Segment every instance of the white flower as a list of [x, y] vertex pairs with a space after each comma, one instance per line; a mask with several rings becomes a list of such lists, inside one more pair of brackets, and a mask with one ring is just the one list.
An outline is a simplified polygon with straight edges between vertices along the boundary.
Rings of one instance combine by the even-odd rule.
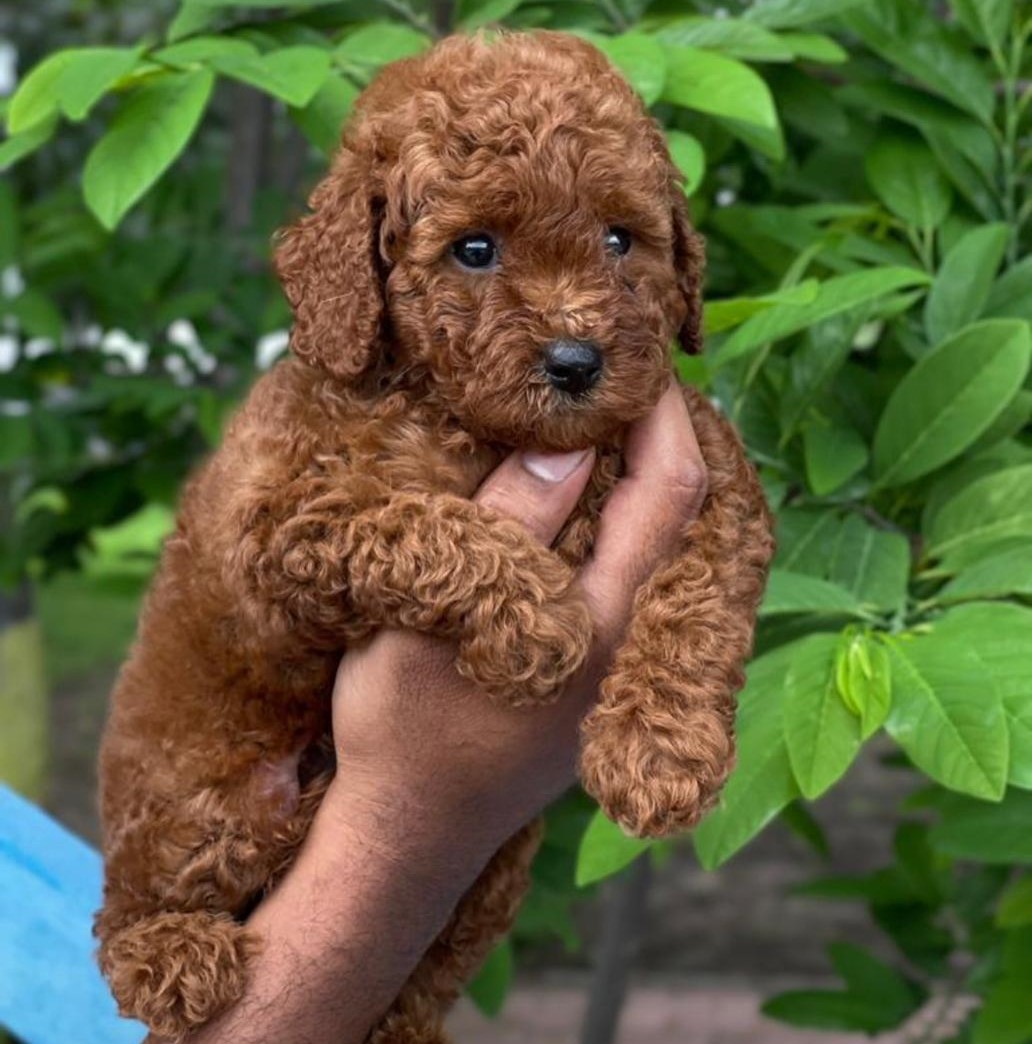
[[23, 345], [23, 353], [25, 358], [30, 359], [36, 359], [55, 352], [55, 343], [52, 339], [43, 337], [36, 337], [29, 340]]
[[194, 325], [188, 319], [179, 319], [172, 322], [168, 328], [166, 337], [170, 344], [180, 348], [199, 373], [208, 374], [214, 371], [217, 366], [217, 359], [210, 353], [206, 351], [201, 343]]
[[19, 297], [25, 288], [25, 282], [18, 266], [13, 264], [4, 268], [0, 275], [0, 296], [7, 298]]
[[7, 40], [0, 41], [0, 96], [10, 95], [14, 90], [17, 80], [16, 74], [17, 58], [17, 48]]
[[19, 343], [17, 338], [9, 334], [0, 334], [0, 372], [6, 372], [13, 369], [19, 357]]
[[194, 383], [194, 375], [189, 366], [185, 357], [178, 354], [169, 354], [164, 359], [164, 366], [166, 370], [173, 378], [178, 385], [189, 385]]
[[289, 332], [285, 330], [278, 330], [263, 335], [258, 341], [255, 348], [255, 362], [257, 367], [262, 370], [268, 369], [282, 355], [286, 352], [289, 345]]
[[150, 352], [149, 346], [144, 342], [134, 340], [124, 331], [120, 329], [113, 329], [102, 335], [100, 342], [100, 349], [103, 354], [121, 359], [124, 363], [127, 370], [132, 373], [140, 373], [145, 370]]
[[719, 190], [716, 194], [715, 200], [719, 207], [726, 207], [735, 203], [737, 199], [737, 194], [733, 189], [727, 188]]

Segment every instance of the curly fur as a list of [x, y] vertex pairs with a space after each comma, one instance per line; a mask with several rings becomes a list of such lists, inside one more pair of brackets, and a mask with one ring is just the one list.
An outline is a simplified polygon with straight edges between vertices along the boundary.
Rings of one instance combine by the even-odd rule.
[[[140, 1018], [165, 1037], [179, 1037], [240, 996], [255, 947], [243, 918], [290, 864], [333, 771], [329, 697], [340, 653], [386, 624], [454, 638], [459, 670], [494, 698], [512, 703], [553, 699], [584, 659], [591, 637], [587, 610], [570, 591], [575, 568], [590, 553], [603, 500], [622, 473], [622, 431], [654, 405], [670, 377], [669, 343], [698, 350], [702, 253], [660, 131], [622, 79], [590, 44], [557, 33], [447, 39], [426, 55], [393, 65], [362, 95], [331, 171], [311, 197], [311, 211], [281, 237], [276, 264], [295, 315], [293, 355], [259, 381], [217, 453], [189, 484], [141, 619], [138, 640], [117, 684], [101, 754], [106, 893], [96, 924], [101, 964], [124, 1013]], [[631, 833], [654, 835], [690, 827], [713, 801], [733, 762], [733, 709], [772, 544], [762, 492], [733, 431], [697, 393], [686, 397], [709, 471], [709, 493], [698, 520], [686, 523], [680, 551], [638, 591], [633, 622], [583, 732], [582, 775], [589, 792]], [[514, 915], [525, 888], [538, 831], [529, 827], [501, 848], [371, 1038], [377, 1044], [443, 1042], [442, 1013]], [[468, 501], [469, 494], [512, 447], [563, 450], [597, 445], [593, 480], [552, 550], [539, 547], [520, 526]], [[586, 399], [572, 403], [550, 387], [540, 369], [541, 346], [558, 336], [591, 338], [604, 349], [605, 377]], [[448, 247], [462, 233], [487, 230], [501, 243], [502, 265], [491, 273], [462, 270]], [[633, 249], [618, 259], [602, 247], [610, 223], [632, 230]]]

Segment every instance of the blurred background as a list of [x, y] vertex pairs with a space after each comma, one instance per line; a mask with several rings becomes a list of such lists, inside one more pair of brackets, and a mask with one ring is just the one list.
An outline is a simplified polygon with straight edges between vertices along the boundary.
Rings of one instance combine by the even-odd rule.
[[1032, 9], [1020, 0], [697, 0], [251, 0], [37, 0], [0, 6], [0, 396], [0, 777], [95, 845], [94, 759], [106, 701], [187, 472], [213, 445], [252, 380], [287, 350], [289, 312], [269, 268], [271, 233], [299, 214], [358, 92], [381, 65], [427, 48], [441, 34], [495, 26], [560, 28], [589, 36], [621, 69], [665, 128], [708, 250], [706, 354], [678, 365], [737, 421], [779, 517], [779, 551], [740, 717], [741, 761], [722, 806], [691, 839], [648, 845], [626, 839], [576, 793], [552, 810], [532, 893], [512, 937], [495, 952], [453, 1020], [458, 1041], [623, 1043], [866, 1040], [1027, 1044], [1032, 1034], [1032, 609], [1032, 388], [1028, 379], [1032, 312], [1030, 96]]

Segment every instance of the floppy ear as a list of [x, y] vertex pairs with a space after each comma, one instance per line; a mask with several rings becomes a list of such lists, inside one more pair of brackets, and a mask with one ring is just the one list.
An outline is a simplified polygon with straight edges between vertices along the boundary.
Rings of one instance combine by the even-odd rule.
[[689, 354], [696, 354], [702, 350], [702, 300], [701, 296], [705, 265], [704, 240], [692, 227], [688, 217], [687, 206], [681, 186], [678, 182], [672, 186], [673, 238], [674, 262], [679, 288], [687, 309], [685, 318], [678, 333], [678, 340], [683, 350]]
[[372, 180], [365, 162], [353, 153], [342, 150], [331, 173], [316, 188], [308, 202], [312, 212], [282, 233], [274, 265], [295, 314], [290, 347], [299, 358], [344, 380], [354, 379], [371, 365], [377, 353], [384, 310], [383, 283], [379, 253], [379, 203], [374, 197]]

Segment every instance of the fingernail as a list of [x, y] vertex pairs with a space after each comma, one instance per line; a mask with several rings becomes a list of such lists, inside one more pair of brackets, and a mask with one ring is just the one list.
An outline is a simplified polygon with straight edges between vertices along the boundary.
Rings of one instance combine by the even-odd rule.
[[525, 469], [543, 481], [554, 484], [562, 482], [574, 472], [578, 466], [586, 457], [588, 450], [579, 450], [574, 452], [558, 454], [549, 454], [530, 452], [525, 452], [522, 457], [522, 462]]

